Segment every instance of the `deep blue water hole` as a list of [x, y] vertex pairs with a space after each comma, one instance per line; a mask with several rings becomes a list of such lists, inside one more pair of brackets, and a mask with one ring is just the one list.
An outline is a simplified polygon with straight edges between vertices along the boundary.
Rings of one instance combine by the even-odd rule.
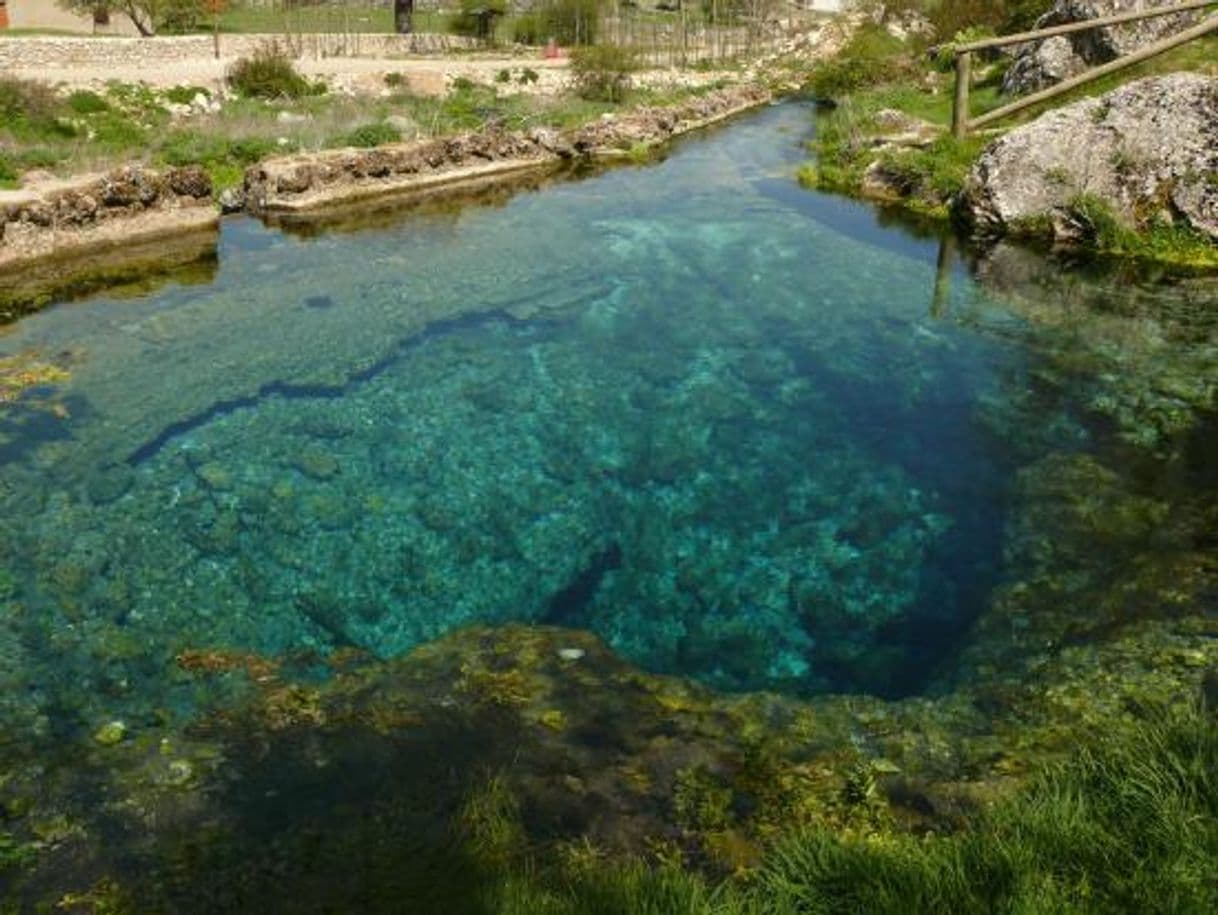
[[432, 208], [386, 226], [300, 238], [245, 221], [226, 223], [214, 281], [60, 306], [28, 318], [0, 340], [0, 352], [60, 367], [68, 376], [11, 406], [0, 427], [0, 600], [22, 608], [21, 639], [5, 660], [8, 679], [49, 702], [57, 682], [110, 701], [186, 701], [161, 679], [163, 656], [196, 645], [278, 653], [355, 646], [388, 658], [469, 623], [523, 621], [592, 629], [638, 665], [732, 690], [863, 691], [900, 696], [933, 688], [1003, 573], [1004, 532], [1016, 468], [1048, 450], [1093, 448], [1093, 432], [1045, 381], [1033, 326], [931, 239], [881, 225], [869, 209], [800, 190], [791, 178], [811, 119], [808, 108], [786, 104], [680, 145], [666, 161], [520, 194], [499, 207]]

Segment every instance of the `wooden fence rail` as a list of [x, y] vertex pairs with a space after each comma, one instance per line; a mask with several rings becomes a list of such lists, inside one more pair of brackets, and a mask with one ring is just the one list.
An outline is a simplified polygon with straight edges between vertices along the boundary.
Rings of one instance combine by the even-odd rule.
[[963, 139], [969, 131], [989, 125], [1025, 109], [1049, 100], [1102, 77], [1138, 64], [1204, 36], [1218, 31], [1218, 15], [1209, 17], [1191, 28], [1048, 88], [1010, 103], [975, 119], [969, 118], [969, 94], [972, 70], [972, 55], [978, 51], [1114, 25], [1176, 14], [1218, 5], [1218, 0], [1191, 0], [1183, 3], [1131, 12], [963, 44], [953, 48], [956, 66], [956, 82], [952, 118], [952, 134]]

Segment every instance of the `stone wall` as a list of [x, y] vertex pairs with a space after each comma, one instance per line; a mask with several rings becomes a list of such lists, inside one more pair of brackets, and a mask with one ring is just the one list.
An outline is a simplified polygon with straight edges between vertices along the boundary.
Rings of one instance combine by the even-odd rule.
[[120, 244], [145, 234], [167, 234], [216, 222], [217, 215], [210, 179], [200, 166], [191, 166], [158, 172], [139, 166], [126, 166], [101, 176], [49, 183], [45, 186], [13, 191], [0, 191], [0, 270], [53, 255], [61, 255], [106, 244]]
[[509, 132], [493, 129], [458, 136], [366, 149], [341, 149], [293, 155], [264, 161], [246, 170], [243, 190], [246, 208], [256, 214], [297, 213], [374, 196], [420, 190], [570, 159], [623, 155], [642, 146], [652, 146], [770, 100], [769, 90], [755, 85], [742, 85], [719, 90], [669, 107], [644, 107], [617, 117], [608, 116], [567, 132], [538, 127], [526, 132]]
[[[109, 37], [104, 38], [47, 36], [6, 38], [0, 42], [0, 70], [64, 66], [137, 66], [180, 63], [193, 59], [212, 59], [214, 55], [213, 37], [208, 35], [143, 38]], [[221, 54], [226, 59], [245, 57], [270, 41], [277, 41], [295, 57], [367, 57], [380, 58], [474, 47], [474, 39], [444, 34], [420, 33], [408, 35], [378, 34], [310, 34], [293, 36], [290, 44], [278, 35], [221, 35]]]

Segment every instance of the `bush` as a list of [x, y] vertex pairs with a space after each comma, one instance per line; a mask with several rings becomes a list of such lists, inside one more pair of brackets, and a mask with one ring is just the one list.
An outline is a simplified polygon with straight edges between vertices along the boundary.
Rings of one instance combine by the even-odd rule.
[[83, 115], [93, 114], [108, 111], [111, 107], [102, 97], [93, 92], [86, 90], [79, 90], [73, 92], [68, 98], [68, 106], [74, 114]]
[[571, 56], [571, 67], [574, 89], [581, 98], [596, 101], [621, 102], [631, 87], [631, 74], [639, 68], [638, 55], [631, 49], [609, 45], [596, 45], [576, 49]]
[[343, 145], [364, 148], [372, 148], [383, 144], [401, 141], [401, 132], [392, 125], [382, 122], [363, 125], [344, 135], [339, 140], [338, 145]]
[[1053, 0], [867, 0], [863, 4], [864, 11], [882, 14], [886, 21], [898, 20], [906, 14], [918, 14], [926, 16], [934, 27], [937, 38], [941, 41], [949, 40], [960, 32], [977, 29], [999, 34], [1003, 34], [1031, 29], [1037, 19], [1053, 6]]
[[257, 50], [252, 57], [240, 59], [233, 64], [227, 76], [228, 84], [242, 96], [267, 99], [285, 98], [294, 99], [316, 93], [316, 86], [308, 82], [296, 69], [290, 58], [274, 42]]
[[986, 29], [1001, 34], [1031, 29], [1038, 18], [1052, 7], [1052, 0], [943, 0], [933, 4], [925, 4], [925, 11], [941, 39], [948, 39], [960, 32], [972, 29]]
[[147, 131], [133, 120], [119, 113], [106, 113], [91, 121], [90, 126], [94, 142], [101, 146], [116, 150], [122, 150], [145, 145], [148, 138]]
[[169, 102], [180, 105], [187, 105], [193, 102], [194, 98], [200, 94], [209, 99], [211, 98], [211, 92], [205, 88], [196, 86], [184, 85], [178, 85], [170, 88], [164, 92], [165, 99]]
[[30, 121], [52, 119], [60, 112], [61, 103], [50, 85], [40, 82], [9, 77], [0, 77], [0, 123], [11, 123], [18, 119]]
[[537, 13], [530, 12], [522, 14], [515, 18], [512, 25], [512, 40], [517, 43], [534, 46], [544, 45], [548, 37], [545, 32], [545, 25], [541, 16]]
[[197, 164], [209, 169], [222, 165], [241, 167], [254, 163], [280, 149], [272, 140], [257, 137], [230, 139], [214, 134], [207, 134], [191, 130], [178, 130], [169, 134], [159, 151], [160, 156], [167, 164], [178, 167]]
[[449, 18], [448, 29], [453, 33], [488, 41], [494, 38], [496, 20], [506, 13], [506, 0], [461, 0], [460, 11]]
[[0, 135], [7, 133], [11, 137], [28, 142], [51, 142], [72, 138], [77, 135], [77, 128], [60, 116], [67, 111], [67, 107], [50, 86], [44, 83], [16, 78], [0, 77]]
[[156, 8], [157, 33], [170, 34], [185, 34], [196, 31], [203, 25], [206, 13], [202, 0], [160, 0]]
[[540, 10], [540, 18], [542, 30], [541, 43], [552, 38], [560, 45], [573, 46], [594, 45], [597, 41], [600, 9], [598, 0], [554, 0]]
[[867, 87], [893, 81], [907, 72], [911, 62], [903, 55], [904, 45], [880, 27], [860, 28], [838, 55], [819, 64], [813, 71], [808, 88], [817, 96], [828, 100]]
[[32, 169], [44, 169], [54, 167], [62, 161], [62, 156], [48, 149], [35, 148], [16, 152], [7, 152], [0, 150], [0, 187], [14, 187], [18, 185], [21, 174]]

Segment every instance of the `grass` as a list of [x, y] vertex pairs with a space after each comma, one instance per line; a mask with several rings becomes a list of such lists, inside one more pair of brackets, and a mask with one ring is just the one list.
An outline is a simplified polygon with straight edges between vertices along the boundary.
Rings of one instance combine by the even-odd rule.
[[[758, 865], [717, 880], [658, 848], [651, 860], [615, 858], [585, 842], [541, 849], [530, 845], [524, 825], [525, 809], [504, 779], [493, 777], [471, 791], [454, 818], [451, 844], [443, 854], [418, 845], [413, 833], [400, 838], [410, 850], [386, 842], [367, 844], [366, 823], [350, 826], [372, 858], [350, 862], [359, 876], [346, 899], [359, 898], [364, 912], [403, 911], [403, 887], [432, 886], [429, 900], [411, 897], [410, 911], [502, 915], [905, 915], [912, 913], [991, 913], [1003, 915], [1127, 912], [1185, 915], [1218, 912], [1218, 716], [1200, 703], [1142, 710], [1140, 718], [1111, 725], [1076, 748], [1069, 758], [1035, 775], [1022, 788], [948, 832], [918, 835], [896, 832], [841, 834], [814, 828], [777, 838]], [[206, 881], [221, 881], [233, 861], [222, 854], [177, 860], [172, 866], [201, 868]], [[692, 810], [700, 821], [723, 804], [698, 788]], [[114, 915], [142, 911], [116, 890], [108, 898]], [[325, 848], [339, 852], [351, 840], [327, 831]], [[316, 911], [285, 899], [283, 911]]]
[[1134, 229], [1119, 220], [1105, 202], [1093, 196], [1081, 195], [1071, 203], [1071, 212], [1093, 234], [1093, 246], [1100, 252], [1118, 257], [1145, 260], [1203, 269], [1218, 268], [1218, 247], [1208, 239], [1186, 227], [1167, 224], [1153, 218], [1144, 226]]
[[[1198, 702], [1170, 708], [1144, 708], [1136, 719], [1111, 725], [1077, 746], [1069, 758], [1033, 776], [1023, 787], [950, 831], [919, 835], [897, 832], [837, 834], [822, 827], [778, 838], [757, 866], [717, 880], [658, 848], [651, 861], [615, 858], [585, 842], [546, 848], [544, 858], [528, 843], [523, 806], [504, 779], [493, 777], [472, 789], [455, 816], [450, 843], [431, 850], [409, 831], [391, 842], [369, 842], [368, 823], [351, 824], [352, 838], [328, 831], [315, 853], [360, 849], [372, 856], [349, 862], [357, 879], [334, 903], [357, 898], [364, 913], [402, 911], [404, 889], [430, 887], [428, 898], [411, 896], [410, 911], [510, 915], [905, 915], [912, 913], [982, 913], [1032, 915], [1135, 912], [1150, 915], [1201, 915], [1218, 909], [1218, 714]], [[182, 868], [198, 868], [207, 885], [227, 879], [225, 869], [243, 862], [217, 835], [214, 850], [169, 856], [178, 878], [190, 877]], [[118, 886], [104, 883], [107, 911], [120, 915], [145, 911]], [[10, 869], [27, 868], [31, 863], [12, 845]], [[282, 911], [319, 911], [284, 897]], [[276, 877], [254, 874], [262, 883], [274, 887]], [[0, 868], [5, 864], [6, 847], [0, 835]], [[694, 807], [707, 807], [703, 791]]]
[[[799, 180], [805, 187], [852, 195], [863, 194], [865, 170], [878, 161], [897, 206], [945, 224], [950, 220], [951, 205], [971, 167], [994, 133], [958, 141], [946, 135], [951, 116], [954, 78], [928, 59], [923, 41], [900, 42], [876, 26], [861, 29], [836, 58], [815, 68], [808, 86], [820, 98], [832, 97], [837, 104], [817, 116], [817, 136], [811, 145], [816, 158], [799, 170]], [[1122, 225], [1090, 200], [1080, 216], [1094, 215], [1096, 247], [1105, 253], [1195, 267], [1213, 267], [1218, 260], [1218, 247], [1187, 229], [1150, 222], [1136, 230]], [[1218, 74], [1218, 36], [1211, 36], [1019, 114], [1002, 124], [1004, 130], [1026, 123], [1055, 107], [1106, 93], [1129, 80], [1170, 72], [1189, 71]], [[877, 115], [889, 108], [943, 129], [943, 135], [919, 148], [889, 149], [875, 153], [876, 138], [887, 132]], [[1000, 64], [981, 70], [970, 94], [970, 115], [975, 117], [1010, 101], [999, 93], [1005, 66]]]
[[671, 867], [650, 868], [640, 864], [591, 868], [542, 884], [507, 883], [496, 911], [504, 913], [703, 913], [713, 915], [865, 913], [903, 915], [925, 912], [1050, 913], [1093, 912], [1196, 913], [1218, 911], [1218, 748], [1218, 718], [1198, 705], [1152, 713], [1132, 727], [1113, 730], [1063, 763], [1037, 776], [1022, 792], [980, 816], [972, 827], [953, 835], [845, 837], [821, 830], [802, 833], [782, 841], [748, 879], [713, 885], [697, 875]]
[[[511, 91], [536, 73], [527, 67], [513, 68], [509, 84], [479, 85], [462, 79], [443, 97], [414, 95], [402, 79], [387, 80], [387, 97], [307, 94], [291, 99], [279, 79], [257, 81], [268, 86], [273, 98], [243, 97], [227, 100], [219, 110], [175, 121], [168, 106], [188, 104], [203, 88], [182, 85], [157, 91], [142, 85], [112, 83], [101, 93], [82, 90], [64, 96], [43, 83], [0, 77], [0, 188], [19, 187], [22, 173], [36, 168], [64, 174], [94, 171], [131, 161], [177, 166], [199, 163], [207, 169], [217, 190], [239, 184], [246, 166], [272, 154], [344, 146], [373, 146], [398, 140], [403, 136], [436, 137], [479, 128], [493, 121], [510, 130], [542, 126], [569, 129], [621, 108], [622, 102], [583, 99], [570, 92], [555, 96], [521, 94]], [[624, 102], [670, 104], [707, 90], [703, 87], [679, 90], [631, 90]], [[413, 130], [386, 122], [394, 117], [414, 124]]]

